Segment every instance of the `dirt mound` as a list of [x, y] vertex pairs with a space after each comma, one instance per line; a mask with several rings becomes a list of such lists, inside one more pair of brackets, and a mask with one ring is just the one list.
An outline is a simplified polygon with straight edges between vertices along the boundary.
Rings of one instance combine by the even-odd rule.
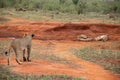
[[19, 37], [23, 35], [25, 33], [33, 33], [37, 36], [34, 38], [38, 39], [51, 40], [77, 40], [77, 35], [81, 34], [85, 34], [91, 37], [95, 37], [102, 34], [106, 34], [110, 35], [110, 39], [113, 40], [120, 40], [120, 25], [104, 24], [98, 24], [82, 23], [65, 23], [49, 22], [28, 22], [24, 23], [10, 23], [0, 24], [0, 37]]
[[[92, 37], [93, 37], [103, 34], [109, 34], [110, 35], [112, 40], [115, 40], [116, 38], [115, 36], [119, 36], [120, 31], [119, 28], [120, 30], [120, 25], [116, 25], [104, 24], [76, 24], [67, 23], [67, 24], [62, 25], [64, 26], [58, 26], [54, 28], [46, 30], [46, 33], [52, 33], [57, 35], [55, 36], [54, 34], [55, 37], [59, 36], [59, 39], [61, 36], [61, 39], [65, 39], [76, 40], [76, 36], [80, 34], [86, 34]], [[120, 39], [120, 38], [117, 38], [118, 39]]]

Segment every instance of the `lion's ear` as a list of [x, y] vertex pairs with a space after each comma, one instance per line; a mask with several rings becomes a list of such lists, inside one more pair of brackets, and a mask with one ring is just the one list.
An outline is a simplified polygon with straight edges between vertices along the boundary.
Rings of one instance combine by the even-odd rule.
[[27, 36], [27, 33], [24, 33], [23, 38]]
[[36, 35], [33, 34], [30, 36], [34, 37]]

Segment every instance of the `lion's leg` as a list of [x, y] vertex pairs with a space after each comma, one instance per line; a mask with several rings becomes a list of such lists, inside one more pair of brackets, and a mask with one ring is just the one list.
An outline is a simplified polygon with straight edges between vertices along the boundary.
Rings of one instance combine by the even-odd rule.
[[10, 61], [11, 53], [9, 51], [8, 56], [8, 61], [7, 59], [8, 65], [10, 65]]
[[14, 49], [16, 56], [16, 61], [18, 64], [22, 64], [22, 63], [19, 59], [19, 54], [18, 50], [16, 50]]
[[16, 56], [16, 60], [18, 64], [22, 64], [22, 63], [19, 59], [19, 52], [17, 50]]
[[10, 61], [11, 53], [9, 52], [8, 56], [8, 60], [6, 61], [8, 61], [8, 65], [10, 65]]
[[25, 48], [23, 51], [23, 61], [27, 61], [25, 55]]
[[32, 61], [30, 59], [30, 57], [31, 47], [28, 47], [27, 50], [28, 55], [27, 58], [28, 62]]
[[8, 52], [6, 54], [8, 53], [8, 61], [7, 59], [8, 65], [10, 65], [10, 60], [11, 54], [10, 49], [11, 51], [11, 47], [10, 47]]
[[8, 63], [9, 66], [10, 64], [10, 56], [9, 56], [7, 61]]

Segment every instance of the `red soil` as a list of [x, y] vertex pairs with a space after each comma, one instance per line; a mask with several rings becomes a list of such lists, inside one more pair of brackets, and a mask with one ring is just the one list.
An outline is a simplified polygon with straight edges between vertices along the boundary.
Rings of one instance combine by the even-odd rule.
[[76, 36], [82, 33], [83, 34], [90, 35], [88, 36], [95, 37], [101, 34], [107, 34], [109, 35], [111, 40], [120, 40], [120, 25], [110, 24], [100, 24], [96, 23], [98, 24], [92, 23], [94, 24], [90, 23], [68, 23], [52, 22], [34, 22], [24, 21], [20, 20], [20, 21], [18, 24], [19, 19], [18, 21], [14, 22], [4, 23], [5, 24], [0, 24], [0, 37], [19, 37], [23, 35], [25, 33], [33, 33], [37, 36], [35, 36], [36, 39], [40, 39], [47, 40], [45, 39], [52, 40], [75, 40], [77, 39]]
[[[15, 61], [16, 60], [12, 59], [12, 64], [15, 66], [11, 66], [11, 69], [16, 72], [22, 74], [33, 74], [37, 75], [44, 74], [64, 74], [73, 76], [82, 77], [86, 78], [90, 80], [120, 80], [120, 78], [111, 72], [98, 65], [91, 62], [86, 61], [78, 58], [70, 53], [68, 49], [71, 47], [81, 47], [86, 45], [90, 45], [95, 43], [97, 42], [84, 42], [70, 41], [72, 40], [76, 40], [76, 36], [82, 33], [86, 34], [92, 37], [94, 37], [100, 34], [109, 34], [110, 36], [110, 40], [120, 40], [120, 25], [103, 24], [99, 24], [75, 23], [65, 23], [47, 22], [31, 22], [25, 21], [25, 22], [21, 20], [19, 21], [14, 21], [14, 19], [12, 23], [12, 21], [7, 23], [1, 24], [0, 25], [0, 37], [16, 37], [20, 37], [25, 33], [32, 33], [36, 34], [35, 39], [43, 39], [41, 40], [43, 41], [37, 40], [33, 40], [33, 45], [34, 51], [36, 51], [40, 48], [35, 48], [36, 43], [38, 46], [43, 45], [44, 45], [48, 42], [43, 40], [52, 40], [52, 44], [56, 45], [55, 46], [55, 49], [53, 50], [55, 53], [65, 57], [66, 59], [71, 61], [77, 64], [77, 66], [73, 66], [66, 64], [49, 62], [49, 61], [38, 59], [40, 60], [33, 60], [32, 62], [28, 63], [24, 62], [22, 65], [18, 65]], [[8, 65], [7, 64], [6, 58], [0, 57], [0, 64]], [[61, 41], [55, 41], [57, 40], [63, 40]], [[15, 23], [18, 22], [20, 23]]]
[[[71, 54], [70, 53], [68, 50], [70, 47], [82, 47], [86, 45], [90, 45], [95, 43], [94, 42], [90, 43], [92, 42], [81, 42], [65, 41], [52, 41], [52, 45], [53, 44], [56, 46], [53, 51], [57, 54], [63, 56], [68, 60], [73, 62], [73, 63], [77, 64], [76, 66], [72, 66], [67, 64], [58, 63], [50, 62], [46, 60], [40, 60], [42, 59], [34, 60], [33, 61], [28, 63], [25, 62], [24, 61], [22, 65], [19, 65], [16, 63], [14, 58], [12, 58], [12, 66], [10, 66], [11, 69], [16, 72], [22, 74], [32, 74], [36, 75], [45, 74], [63, 74], [77, 77], [81, 77], [91, 80], [119, 80], [120, 78], [116, 75], [100, 66], [91, 62], [86, 61], [78, 58], [75, 56]], [[49, 43], [46, 41], [33, 40], [33, 47], [32, 54], [35, 51], [39, 50], [39, 46], [38, 48], [35, 47], [36, 43], [38, 46], [44, 45], [46, 45]], [[8, 65], [7, 64], [7, 59], [2, 57], [0, 57], [0, 64]]]

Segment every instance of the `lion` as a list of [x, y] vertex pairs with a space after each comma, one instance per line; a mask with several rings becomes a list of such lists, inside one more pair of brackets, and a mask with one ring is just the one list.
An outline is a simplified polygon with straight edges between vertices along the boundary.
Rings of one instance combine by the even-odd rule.
[[86, 36], [88, 35], [82, 34], [77, 36], [77, 40], [84, 41], [92, 41], [93, 39], [93, 38]]
[[110, 38], [109, 37], [108, 35], [102, 35], [94, 38], [96, 39], [94, 40], [99, 41], [106, 41]]
[[[10, 44], [9, 51], [4, 53], [7, 55], [8, 55], [8, 59], [7, 62], [8, 60], [8, 65], [10, 65], [10, 61], [11, 53], [10, 52], [12, 48], [15, 53], [16, 57], [16, 61], [18, 64], [22, 64], [22, 63], [19, 59], [20, 50], [21, 51], [23, 51], [23, 61], [27, 61], [30, 62], [31, 61], [30, 58], [31, 49], [32, 43], [32, 39], [34, 36], [34, 34], [25, 34], [22, 38], [16, 39], [17, 38], [13, 39], [12, 40]], [[25, 56], [25, 51], [27, 48], [27, 59]]]

